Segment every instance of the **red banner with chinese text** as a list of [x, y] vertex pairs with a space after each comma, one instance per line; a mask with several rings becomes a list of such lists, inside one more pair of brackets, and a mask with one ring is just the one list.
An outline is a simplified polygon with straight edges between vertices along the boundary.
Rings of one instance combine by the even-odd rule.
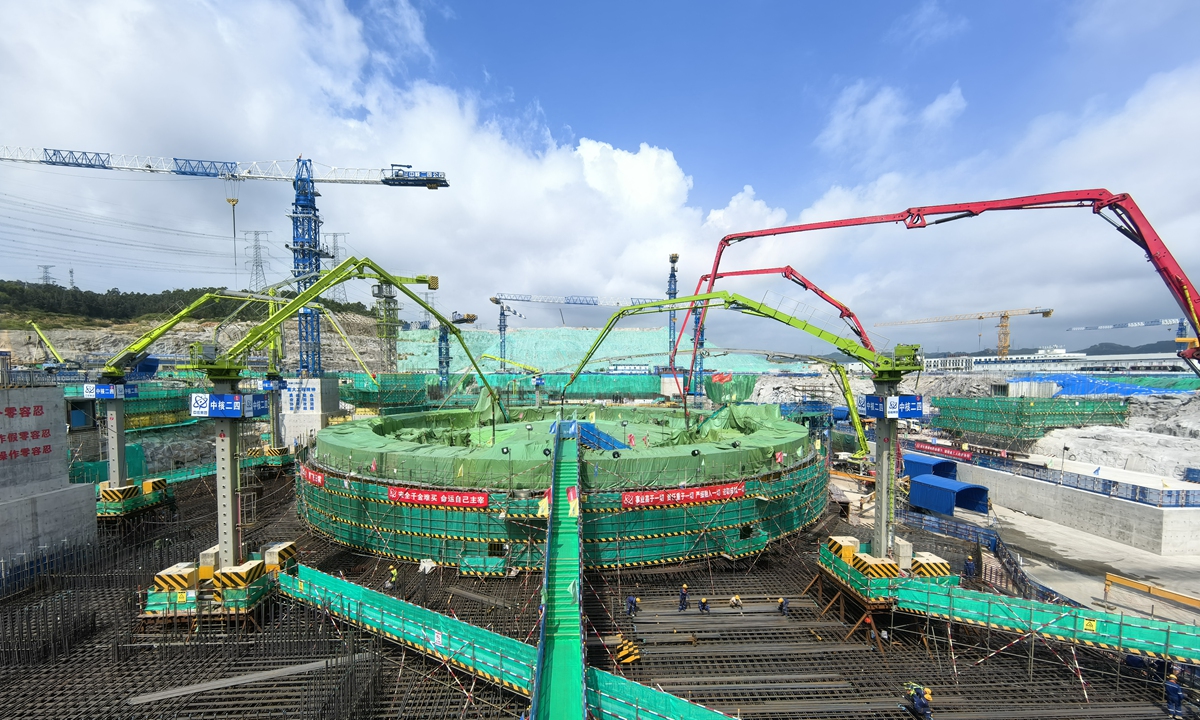
[[970, 461], [974, 455], [971, 452], [951, 447], [933, 444], [917, 441], [914, 445], [915, 450], [919, 452], [925, 452], [942, 456], [958, 460]]
[[487, 508], [489, 501], [489, 494], [485, 492], [466, 492], [390, 486], [388, 490], [388, 499], [393, 502], [415, 504], [472, 508]]
[[300, 472], [302, 477], [308, 482], [319, 487], [324, 487], [325, 483], [325, 474], [310, 469], [304, 465], [300, 465]]
[[743, 496], [745, 492], [744, 482], [703, 486], [691, 488], [676, 488], [622, 492], [622, 508], [629, 508], [655, 506], [689, 504], [719, 501]]

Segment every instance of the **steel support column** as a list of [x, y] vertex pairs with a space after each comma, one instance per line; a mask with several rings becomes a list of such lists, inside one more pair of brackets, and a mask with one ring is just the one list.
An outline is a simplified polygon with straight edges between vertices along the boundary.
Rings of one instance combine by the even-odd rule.
[[[239, 420], [234, 418], [218, 418], [214, 420], [216, 435], [216, 480], [219, 566], [223, 568], [241, 564], [242, 560], [238, 522], [240, 483], [240, 469], [238, 461], [239, 443]], [[214, 381], [215, 394], [233, 394], [237, 392], [237, 381]]]
[[123, 399], [111, 399], [106, 401], [106, 428], [108, 459], [108, 478], [110, 486], [119, 487], [128, 485], [128, 475], [126, 463], [125, 422], [124, 403]]
[[[898, 437], [898, 423], [896, 419], [882, 418], [876, 421], [876, 464], [874, 526], [874, 537], [872, 547], [872, 555], [880, 558], [887, 557], [891, 544], [891, 525], [893, 521], [894, 490], [896, 463], [896, 444]], [[885, 398], [895, 394], [898, 384], [894, 382], [875, 380], [875, 394]]]

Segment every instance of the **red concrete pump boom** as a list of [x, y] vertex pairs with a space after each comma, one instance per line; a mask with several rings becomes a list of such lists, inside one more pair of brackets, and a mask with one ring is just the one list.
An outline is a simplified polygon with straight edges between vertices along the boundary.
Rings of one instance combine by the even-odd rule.
[[[1132, 198], [1126, 194], [1113, 194], [1104, 189], [1059, 192], [996, 200], [909, 208], [898, 213], [802, 224], [727, 235], [719, 242], [711, 272], [703, 277], [708, 283], [706, 292], [711, 292], [717, 278], [727, 275], [719, 272], [724, 250], [734, 244], [753, 238], [820, 230], [897, 222], [909, 229], [920, 228], [978, 215], [988, 211], [1008, 210], [1075, 208], [1090, 208], [1143, 250], [1167, 286], [1196, 334], [1200, 334], [1200, 321], [1196, 306], [1200, 299], [1200, 294]], [[1196, 374], [1200, 376], [1200, 349], [1193, 344], [1178, 352]], [[702, 325], [706, 308], [700, 308]]]

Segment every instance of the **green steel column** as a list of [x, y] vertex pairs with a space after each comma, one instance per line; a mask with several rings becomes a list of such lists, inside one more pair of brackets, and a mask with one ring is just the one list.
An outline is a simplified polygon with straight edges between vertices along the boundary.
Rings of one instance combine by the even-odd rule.
[[112, 399], [105, 401], [106, 413], [106, 428], [108, 459], [108, 479], [111, 486], [120, 487], [128, 484], [128, 477], [126, 465], [125, 424], [124, 403], [123, 399]]
[[[240, 484], [240, 469], [237, 461], [238, 447], [238, 419], [218, 417], [215, 421], [216, 443], [216, 478], [219, 566], [223, 568], [242, 564], [237, 517]], [[232, 394], [237, 392], [237, 381], [214, 381], [214, 394]]]
[[[876, 421], [876, 470], [875, 491], [874, 536], [872, 547], [872, 555], [880, 558], [887, 557], [891, 544], [891, 524], [893, 516], [892, 507], [894, 503], [893, 493], [896, 463], [896, 445], [898, 433], [898, 422], [894, 419], [883, 418]], [[875, 380], [875, 393], [885, 399], [896, 392], [897, 383]]]

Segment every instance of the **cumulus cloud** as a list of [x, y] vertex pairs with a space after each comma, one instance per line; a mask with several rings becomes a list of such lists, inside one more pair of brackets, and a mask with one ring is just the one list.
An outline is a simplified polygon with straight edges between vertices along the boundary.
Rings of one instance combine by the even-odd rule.
[[[395, 161], [448, 172], [451, 188], [439, 190], [324, 185], [319, 203], [327, 232], [347, 232], [351, 249], [398, 271], [440, 274], [439, 306], [493, 317], [486, 298], [497, 291], [644, 297], [662, 295], [669, 253], [682, 253], [683, 289], [708, 268], [717, 238], [739, 230], [900, 210], [913, 205], [999, 197], [1095, 185], [1133, 193], [1186, 268], [1200, 266], [1200, 247], [1193, 243], [1200, 221], [1190, 190], [1200, 184], [1200, 142], [1192, 131], [1200, 117], [1200, 66], [1190, 66], [1151, 79], [1114, 112], [1089, 110], [1036, 119], [1012, 147], [915, 172], [897, 159], [952, 126], [967, 106], [960, 86], [915, 102], [905, 89], [854, 83], [836, 100], [816, 147], [855, 168], [855, 174], [802, 207], [775, 208], [746, 186], [719, 209], [698, 208], [689, 198], [693, 180], [668, 148], [646, 143], [622, 149], [600, 137], [556, 142], [536, 108], [515, 121], [499, 119], [473, 94], [419, 80], [396, 80], [395, 63], [435, 62], [411, 5], [401, 2], [356, 15], [336, 1], [304, 9], [280, 0], [236, 3], [158, 4], [129, 0], [98, 7], [66, 2], [26, 3], [9, 7], [0, 55], [0, 82], [15, 101], [0, 105], [0, 137], [13, 144], [233, 160], [310, 158], [341, 167], [379, 167]], [[1054, 319], [1014, 321], [1015, 343], [1035, 342], [1043, 328], [1137, 319], [1174, 312], [1168, 296], [1133, 246], [1087, 212], [1060, 211], [986, 216], [913, 232], [892, 225], [747, 241], [727, 254], [727, 269], [790, 264], [857, 310], [866, 322], [1039, 304], [1056, 307]], [[221, 182], [0, 164], [0, 191], [111, 217], [230, 236], [230, 212]], [[32, 279], [38, 263], [75, 264], [77, 282], [87, 289], [142, 289], [234, 284], [224, 240], [204, 243], [211, 256], [149, 256], [120, 248], [57, 245], [0, 228], [9, 277]], [[269, 230], [278, 256], [290, 236], [290, 184], [245, 182], [237, 210], [239, 230]], [[718, 343], [748, 346], [795, 346], [797, 333], [728, 322]], [[963, 347], [963, 330], [915, 325], [891, 336]], [[370, 13], [391, 18], [393, 41], [406, 47], [380, 61]], [[729, 286], [759, 296], [768, 290], [802, 298], [801, 291], [780, 281], [746, 281]], [[530, 307], [528, 324], [558, 324], [558, 311]], [[600, 323], [597, 316], [571, 315], [570, 323]], [[368, 290], [350, 296], [370, 303]]]

